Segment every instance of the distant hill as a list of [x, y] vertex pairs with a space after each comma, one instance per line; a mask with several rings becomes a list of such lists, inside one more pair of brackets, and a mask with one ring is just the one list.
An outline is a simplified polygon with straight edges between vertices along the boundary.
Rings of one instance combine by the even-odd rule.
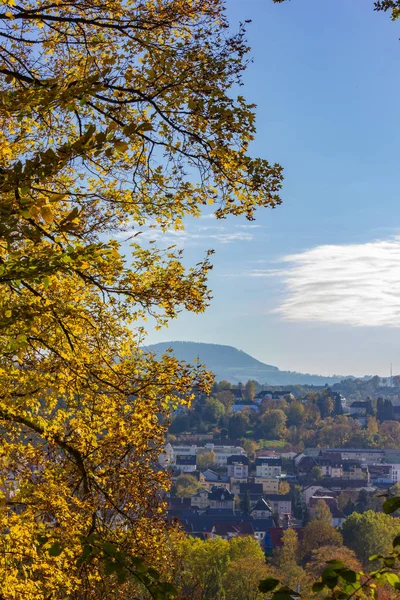
[[305, 374], [289, 371], [282, 371], [277, 367], [263, 363], [246, 353], [231, 346], [194, 342], [170, 341], [172, 342], [163, 342], [146, 347], [157, 354], [161, 354], [169, 348], [173, 349], [174, 354], [178, 359], [190, 362], [197, 358], [215, 374], [217, 380], [227, 380], [233, 383], [244, 382], [251, 378], [262, 384], [277, 385], [301, 384], [306, 385], [319, 385], [339, 383], [345, 377], [339, 376], [328, 377], [317, 375]]

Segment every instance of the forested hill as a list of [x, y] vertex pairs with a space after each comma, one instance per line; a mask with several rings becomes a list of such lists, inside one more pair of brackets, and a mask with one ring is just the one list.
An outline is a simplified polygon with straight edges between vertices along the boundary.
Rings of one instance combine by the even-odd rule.
[[231, 346], [194, 342], [170, 341], [147, 346], [148, 349], [160, 354], [171, 348], [178, 359], [190, 362], [197, 358], [215, 374], [217, 380], [227, 380], [233, 383], [243, 382], [249, 379], [253, 379], [263, 384], [276, 385], [301, 384], [306, 385], [316, 385], [333, 384], [341, 381], [345, 377], [339, 376], [328, 377], [317, 375], [305, 374], [289, 371], [282, 371], [277, 367], [263, 363], [246, 353]]

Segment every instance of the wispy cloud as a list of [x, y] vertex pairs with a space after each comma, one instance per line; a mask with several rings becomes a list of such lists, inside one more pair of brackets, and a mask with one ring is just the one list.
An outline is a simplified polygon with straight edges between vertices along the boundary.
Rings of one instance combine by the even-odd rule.
[[360, 326], [383, 326], [400, 327], [400, 236], [389, 239], [362, 244], [336, 245], [321, 245], [301, 253], [285, 256], [282, 261], [289, 267], [281, 272], [287, 291], [287, 297], [276, 311], [287, 320], [296, 321], [313, 321]]
[[[149, 242], [154, 240], [164, 245], [176, 244], [178, 246], [182, 246], [190, 244], [200, 245], [214, 242], [224, 244], [241, 241], [252, 241], [253, 237], [252, 233], [245, 231], [230, 231], [223, 227], [216, 226], [204, 227], [200, 226], [192, 230], [187, 229], [181, 230], [168, 230], [164, 232], [158, 229], [145, 229], [135, 237], [135, 241], [139, 243], [143, 241]], [[138, 232], [135, 230], [127, 230], [119, 234], [118, 237], [126, 241], [134, 236]]]

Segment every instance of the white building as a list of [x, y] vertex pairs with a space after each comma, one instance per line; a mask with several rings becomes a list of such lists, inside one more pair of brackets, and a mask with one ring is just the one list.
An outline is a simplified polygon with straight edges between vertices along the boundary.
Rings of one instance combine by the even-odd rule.
[[255, 462], [256, 468], [256, 477], [268, 478], [275, 477], [280, 477], [282, 473], [282, 461], [280, 458], [272, 457], [258, 457]]

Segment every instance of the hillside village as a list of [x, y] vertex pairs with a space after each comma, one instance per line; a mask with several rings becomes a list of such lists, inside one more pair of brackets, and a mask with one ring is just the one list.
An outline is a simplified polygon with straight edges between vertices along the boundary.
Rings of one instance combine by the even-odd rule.
[[[205, 539], [216, 537], [230, 539], [234, 537], [251, 536], [258, 541], [267, 555], [280, 546], [284, 531], [289, 528], [296, 529], [300, 540], [304, 527], [324, 504], [330, 509], [332, 526], [336, 528], [341, 526], [346, 518], [354, 511], [381, 510], [378, 494], [400, 482], [400, 462], [392, 463], [393, 453], [380, 449], [321, 448], [299, 453], [294, 452], [282, 453], [266, 449], [257, 451], [250, 460], [244, 448], [232, 441], [221, 444], [199, 440], [191, 444], [166, 444], [164, 453], [159, 458], [160, 465], [172, 472], [174, 485], [167, 499], [169, 520], [178, 520], [188, 535]], [[201, 469], [206, 455], [212, 462], [207, 468]]]

